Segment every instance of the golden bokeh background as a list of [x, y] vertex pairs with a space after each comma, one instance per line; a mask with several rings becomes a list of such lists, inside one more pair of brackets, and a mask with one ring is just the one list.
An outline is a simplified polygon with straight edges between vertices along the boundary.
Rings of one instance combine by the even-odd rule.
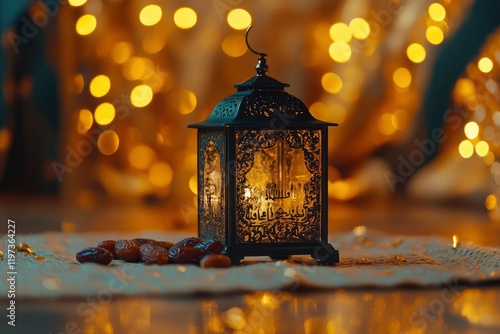
[[[442, 121], [434, 130], [425, 120], [432, 111], [426, 108], [434, 78], [439, 69], [439, 58], [470, 17], [476, 2], [471, 0], [410, 1], [390, 0], [289, 1], [285, 2], [222, 0], [192, 2], [143, 0], [133, 1], [70, 0], [66, 3], [32, 1], [18, 17], [31, 19], [42, 32], [27, 43], [14, 37], [22, 35], [23, 25], [14, 25], [3, 32], [3, 46], [8, 59], [3, 88], [6, 110], [5, 122], [0, 130], [0, 172], [4, 171], [4, 191], [17, 191], [16, 182], [5, 182], [13, 176], [11, 153], [15, 148], [15, 114], [38, 108], [31, 103], [36, 72], [15, 72], [24, 59], [22, 47], [39, 39], [42, 46], [36, 51], [46, 55], [47, 63], [56, 73], [59, 111], [54, 133], [56, 154], [41, 156], [33, 163], [42, 171], [38, 178], [42, 186], [27, 188], [33, 191], [43, 191], [43, 184], [52, 182], [61, 198], [83, 209], [92, 209], [108, 203], [144, 203], [161, 205], [174, 210], [196, 207], [196, 133], [186, 126], [205, 119], [218, 101], [234, 92], [233, 85], [253, 76], [257, 56], [248, 51], [245, 42], [245, 31], [251, 23], [250, 43], [255, 49], [268, 54], [269, 75], [292, 86], [287, 91], [303, 100], [316, 118], [340, 124], [330, 132], [329, 195], [332, 201], [366, 201], [402, 195], [421, 200], [445, 201], [458, 199], [480, 204], [496, 220], [499, 216], [498, 199], [500, 180], [499, 140], [500, 110], [498, 106], [499, 56], [500, 33], [492, 31], [465, 68], [458, 68], [461, 74], [450, 88], [438, 87], [449, 109], [439, 110], [433, 117]], [[43, 132], [26, 140], [36, 142], [44, 138]], [[49, 16], [50, 5], [56, 4], [57, 13]], [[446, 65], [451, 67], [456, 60], [451, 56]], [[47, 22], [42, 25], [41, 13], [46, 13]], [[456, 116], [458, 106], [462, 113], [468, 116]], [[461, 47], [469, 47], [465, 39]]]

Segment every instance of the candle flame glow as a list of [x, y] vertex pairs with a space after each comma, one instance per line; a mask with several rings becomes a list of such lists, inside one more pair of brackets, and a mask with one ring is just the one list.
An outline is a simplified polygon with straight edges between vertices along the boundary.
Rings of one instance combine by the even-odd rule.
[[459, 240], [458, 236], [454, 234], [452, 238], [453, 240], [453, 246], [452, 244], [453, 248], [455, 248], [456, 249], [459, 244]]

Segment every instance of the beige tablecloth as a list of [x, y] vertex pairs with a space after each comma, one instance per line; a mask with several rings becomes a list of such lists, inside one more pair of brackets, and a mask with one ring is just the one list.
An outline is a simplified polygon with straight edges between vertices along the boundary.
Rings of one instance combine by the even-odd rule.
[[[44, 257], [46, 261], [38, 261], [32, 255], [16, 254], [16, 298], [66, 297], [75, 296], [96, 296], [103, 299], [119, 295], [184, 295], [198, 293], [221, 293], [266, 290], [297, 289], [306, 287], [336, 289], [341, 288], [378, 287], [392, 287], [401, 285], [424, 286], [438, 286], [447, 284], [476, 283], [498, 280], [500, 276], [500, 249], [483, 247], [462, 243], [456, 248], [452, 247], [452, 238], [444, 239], [440, 237], [392, 236], [373, 231], [348, 232], [331, 236], [330, 241], [340, 252], [341, 262], [334, 266], [317, 266], [307, 257], [295, 257], [294, 261], [272, 261], [265, 258], [247, 258], [242, 265], [225, 269], [203, 269], [194, 265], [181, 265], [147, 266], [142, 264], [113, 261], [110, 265], [80, 264], [75, 260], [75, 253], [86, 246], [93, 246], [104, 239], [122, 239], [144, 237], [175, 242], [187, 236], [183, 233], [150, 231], [132, 235], [119, 232], [76, 234], [51, 232], [40, 234], [16, 236], [16, 243], [25, 242], [40, 256]], [[1, 264], [3, 278], [0, 282], [0, 291], [8, 291], [8, 268], [5, 254]], [[7, 244], [7, 235], [0, 239], [0, 247], [6, 254]], [[1, 293], [0, 298], [7, 298], [7, 293]]]

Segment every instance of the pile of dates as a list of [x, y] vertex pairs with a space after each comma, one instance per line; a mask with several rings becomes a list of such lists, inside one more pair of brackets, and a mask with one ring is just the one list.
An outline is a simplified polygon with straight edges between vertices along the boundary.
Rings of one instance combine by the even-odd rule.
[[224, 246], [220, 241], [214, 240], [210, 240], [203, 242], [200, 238], [194, 237], [188, 237], [174, 244], [170, 242], [139, 238], [128, 240], [106, 240], [101, 242], [95, 247], [88, 247], [83, 249], [76, 254], [76, 258], [78, 262], [83, 263], [91, 262], [105, 265], [109, 264], [112, 260], [121, 260], [127, 262], [141, 262], [148, 265], [156, 264], [161, 265], [172, 263], [173, 264], [196, 264], [203, 268], [223, 268], [231, 266], [231, 261], [229, 257], [221, 254]]

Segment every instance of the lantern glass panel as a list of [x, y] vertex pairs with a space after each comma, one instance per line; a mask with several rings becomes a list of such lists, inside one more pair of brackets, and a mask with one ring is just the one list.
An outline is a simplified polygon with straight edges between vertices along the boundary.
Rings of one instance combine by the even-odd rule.
[[321, 237], [321, 147], [322, 133], [320, 129], [291, 129], [287, 130], [236, 130], [236, 177], [237, 199], [236, 207], [237, 225], [237, 243], [279, 243], [310, 242], [319, 241]]
[[225, 186], [226, 181], [225, 164], [225, 133], [221, 131], [209, 132], [200, 131], [199, 140], [199, 147], [198, 164], [200, 169], [198, 179], [199, 205], [199, 233], [202, 238], [209, 239], [225, 240], [225, 218], [226, 213], [225, 202]]

